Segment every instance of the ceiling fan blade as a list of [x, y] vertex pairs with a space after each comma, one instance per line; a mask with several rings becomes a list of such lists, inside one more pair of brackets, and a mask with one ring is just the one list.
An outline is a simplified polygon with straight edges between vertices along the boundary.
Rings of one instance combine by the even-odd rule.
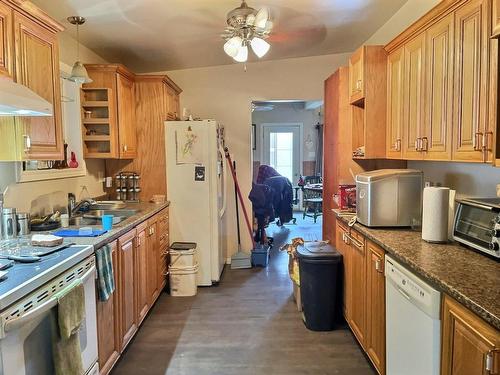
[[269, 12], [267, 8], [268, 7], [263, 7], [256, 13], [254, 24], [257, 28], [264, 29], [266, 28], [266, 25], [269, 20]]

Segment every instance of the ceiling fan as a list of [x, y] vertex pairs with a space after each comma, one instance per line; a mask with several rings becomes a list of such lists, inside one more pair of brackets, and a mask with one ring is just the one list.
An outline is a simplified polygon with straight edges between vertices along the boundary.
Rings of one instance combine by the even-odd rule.
[[227, 16], [227, 26], [221, 37], [226, 41], [223, 48], [225, 53], [238, 62], [246, 62], [248, 59], [249, 46], [259, 58], [263, 57], [270, 49], [270, 45], [266, 40], [269, 36], [273, 27], [268, 8], [264, 7], [258, 11], [248, 6], [245, 0], [243, 0], [240, 6], [230, 11]]

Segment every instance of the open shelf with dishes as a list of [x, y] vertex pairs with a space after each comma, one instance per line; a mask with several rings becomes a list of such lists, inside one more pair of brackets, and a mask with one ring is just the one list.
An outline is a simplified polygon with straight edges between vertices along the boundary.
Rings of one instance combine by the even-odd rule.
[[82, 136], [84, 147], [84, 158], [101, 158], [112, 157], [113, 153], [113, 136], [112, 123], [113, 110], [111, 107], [112, 90], [108, 88], [82, 88], [81, 99], [82, 125]]

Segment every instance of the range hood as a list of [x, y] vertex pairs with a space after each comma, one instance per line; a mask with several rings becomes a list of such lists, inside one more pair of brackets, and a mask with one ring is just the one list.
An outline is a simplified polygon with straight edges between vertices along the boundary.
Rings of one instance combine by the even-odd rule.
[[53, 116], [53, 105], [27, 87], [23, 85], [16, 83], [9, 77], [0, 77], [0, 116]]

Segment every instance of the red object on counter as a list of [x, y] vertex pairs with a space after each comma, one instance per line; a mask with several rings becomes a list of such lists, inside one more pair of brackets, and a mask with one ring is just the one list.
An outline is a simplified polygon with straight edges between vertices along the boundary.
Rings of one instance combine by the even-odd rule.
[[71, 155], [70, 160], [68, 164], [70, 168], [77, 168], [79, 165], [78, 161], [76, 160], [76, 156], [74, 152], [71, 152]]
[[344, 184], [346, 185], [339, 185], [339, 209], [344, 211], [355, 212], [356, 210], [356, 185], [350, 185]]

